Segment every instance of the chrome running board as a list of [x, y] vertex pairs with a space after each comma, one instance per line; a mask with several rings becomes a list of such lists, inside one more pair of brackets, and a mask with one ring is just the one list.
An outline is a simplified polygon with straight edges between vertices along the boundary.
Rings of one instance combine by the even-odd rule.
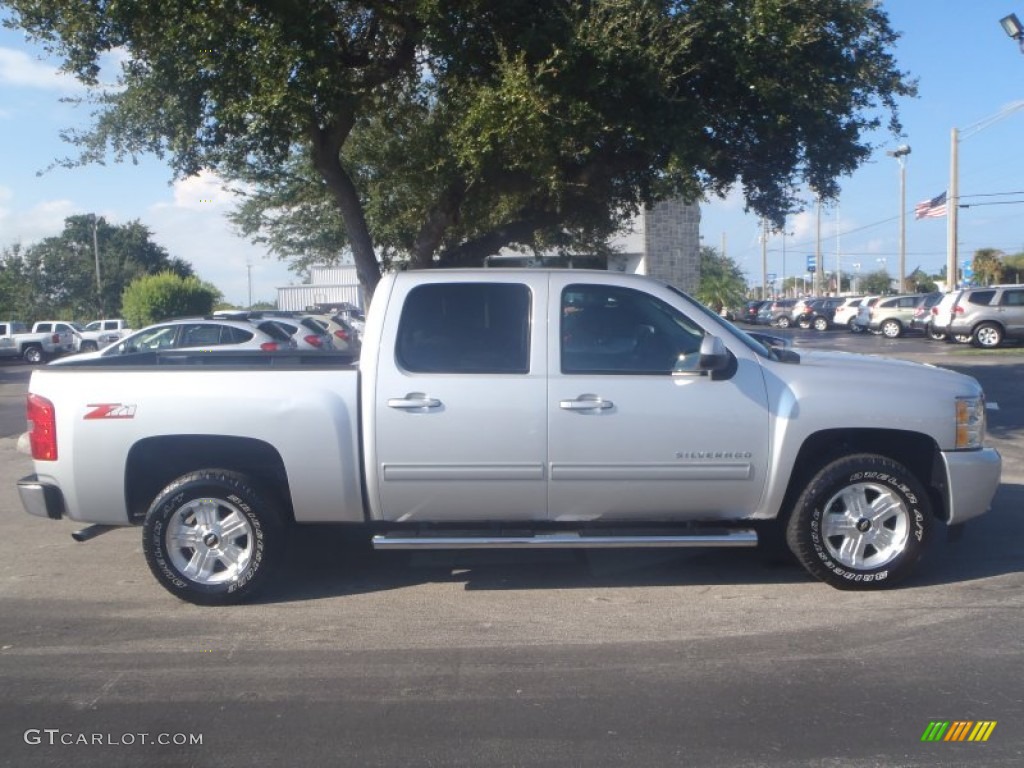
[[561, 532], [551, 533], [539, 533], [525, 536], [467, 535], [450, 536], [438, 535], [399, 535], [391, 534], [377, 535], [372, 538], [373, 547], [378, 550], [421, 549], [547, 549], [570, 548], [670, 548], [693, 547], [753, 547], [757, 545], [757, 535], [754, 530], [746, 529], [727, 530], [717, 529], [704, 534], [670, 535], [603, 535], [596, 533]]

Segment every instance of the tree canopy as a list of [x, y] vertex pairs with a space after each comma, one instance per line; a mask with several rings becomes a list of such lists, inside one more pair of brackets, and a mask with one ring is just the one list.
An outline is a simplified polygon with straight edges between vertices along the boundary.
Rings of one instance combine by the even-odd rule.
[[[122, 293], [127, 285], [140, 276], [169, 270], [185, 278], [194, 272], [185, 260], [169, 256], [165, 249], [151, 240], [152, 233], [137, 220], [121, 225], [110, 224], [103, 216], [84, 214], [66, 218], [62, 233], [27, 246], [7, 249], [0, 260], [0, 296], [9, 314], [28, 321], [42, 319], [70, 319], [87, 321], [100, 317], [120, 316]], [[100, 278], [97, 282], [97, 260]]]
[[747, 282], [740, 266], [732, 259], [711, 246], [700, 246], [700, 280], [696, 295], [699, 300], [714, 311], [719, 312], [724, 308], [738, 309], [746, 299]]
[[508, 244], [591, 251], [641, 206], [672, 195], [692, 200], [739, 185], [750, 208], [780, 224], [805, 184], [827, 199], [838, 193], [837, 180], [857, 167], [871, 153], [870, 133], [884, 122], [899, 131], [895, 100], [915, 90], [890, 52], [896, 36], [879, 4], [857, 0], [594, 0], [590, 2], [494, 0], [282, 0], [278, 2], [176, 3], [172, 12], [160, 1], [82, 3], [78, 0], [8, 0], [10, 25], [24, 29], [62, 57], [66, 69], [88, 84], [97, 84], [99, 55], [116, 49], [126, 56], [120, 87], [98, 94], [94, 125], [69, 137], [81, 150], [70, 164], [151, 153], [167, 157], [179, 177], [210, 169], [255, 191], [240, 212], [243, 228], [289, 258], [309, 246], [324, 256], [350, 249], [364, 287], [370, 295], [381, 273], [378, 258], [407, 260], [413, 266], [472, 263]]

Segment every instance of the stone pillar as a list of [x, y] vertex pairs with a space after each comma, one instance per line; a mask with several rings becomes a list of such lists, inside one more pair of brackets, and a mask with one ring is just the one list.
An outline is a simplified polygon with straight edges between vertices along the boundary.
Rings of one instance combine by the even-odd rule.
[[687, 204], [679, 198], [658, 203], [653, 208], [644, 210], [644, 249], [647, 275], [660, 279], [690, 294], [696, 293], [700, 277], [699, 233], [700, 209], [697, 204]]

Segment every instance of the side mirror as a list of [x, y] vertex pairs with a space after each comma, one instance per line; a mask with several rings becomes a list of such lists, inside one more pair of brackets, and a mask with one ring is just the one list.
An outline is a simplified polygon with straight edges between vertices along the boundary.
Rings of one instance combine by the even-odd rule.
[[730, 364], [732, 357], [722, 341], [719, 337], [708, 334], [703, 337], [700, 350], [699, 367], [701, 371], [713, 372], [725, 370]]

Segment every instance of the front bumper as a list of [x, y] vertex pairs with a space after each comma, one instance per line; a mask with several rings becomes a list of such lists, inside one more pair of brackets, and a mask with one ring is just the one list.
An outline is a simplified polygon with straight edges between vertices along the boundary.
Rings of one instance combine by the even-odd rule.
[[948, 494], [949, 516], [947, 521], [950, 525], [961, 524], [986, 512], [991, 507], [991, 502], [1000, 483], [1001, 469], [1001, 455], [994, 449], [989, 448], [975, 451], [941, 452], [948, 480]]
[[63, 494], [59, 487], [45, 482], [34, 474], [18, 480], [18, 490], [24, 509], [30, 514], [41, 517], [57, 520], [61, 519], [65, 514], [65, 506]]

